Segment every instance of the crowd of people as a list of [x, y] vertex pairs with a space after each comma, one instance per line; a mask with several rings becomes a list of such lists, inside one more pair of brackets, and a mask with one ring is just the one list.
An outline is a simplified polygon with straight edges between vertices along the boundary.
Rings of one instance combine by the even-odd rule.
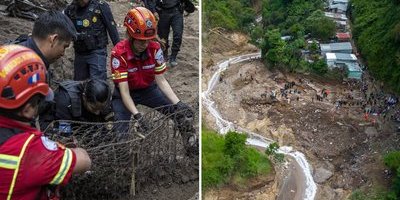
[[307, 80], [299, 79], [298, 82], [294, 81], [276, 81], [280, 88], [279, 89], [270, 89], [265, 91], [265, 93], [261, 94], [261, 98], [265, 98], [268, 97], [273, 100], [282, 100], [286, 101], [290, 104], [291, 101], [304, 99], [303, 95], [308, 95], [311, 100], [311, 103], [318, 102], [332, 104], [337, 112], [340, 108], [345, 107], [349, 110], [354, 109], [360, 117], [360, 119], [375, 123], [378, 120], [374, 119], [380, 117], [384, 122], [390, 121], [400, 123], [400, 108], [398, 104], [399, 100], [398, 97], [392, 94], [385, 94], [381, 88], [377, 88], [375, 83], [373, 88], [368, 85], [375, 80], [364, 78], [361, 80], [352, 80], [352, 79], [345, 81], [346, 88], [341, 90], [337, 89], [332, 90], [324, 88], [320, 89], [313, 87], [313, 92], [305, 91], [302, 85], [303, 84], [313, 83]]
[[[167, 116], [185, 110], [183, 117], [193, 119], [194, 112], [187, 104], [180, 100], [164, 76], [168, 66], [173, 67], [178, 66], [177, 57], [182, 42], [183, 24], [182, 2], [178, 0], [150, 0], [145, 2], [146, 7], [134, 7], [128, 11], [123, 22], [126, 29], [127, 38], [121, 40], [109, 5], [103, 0], [73, 0], [63, 12], [51, 10], [44, 13], [35, 21], [31, 36], [21, 37], [12, 44], [2, 44], [0, 48], [0, 199], [56, 199], [58, 185], [63, 185], [69, 182], [73, 174], [85, 172], [90, 169], [91, 160], [87, 152], [81, 148], [70, 148], [49, 139], [32, 122], [39, 118], [41, 123], [45, 124], [55, 120], [68, 120], [96, 122], [105, 122], [110, 113], [114, 114], [114, 121], [136, 119], [141, 127], [143, 120], [143, 115], [136, 106], [140, 104], [156, 109]], [[48, 72], [51, 64], [64, 55], [66, 49], [73, 43], [75, 55], [74, 62], [74, 80], [63, 80], [54, 91], [50, 87], [51, 76]], [[197, 144], [194, 132], [180, 131], [185, 149]], [[111, 63], [107, 65], [107, 55], [108, 35], [114, 46], [111, 52]], [[168, 38], [170, 26], [173, 30], [173, 42], [170, 55], [168, 55]], [[114, 86], [110, 85], [107, 80], [107, 66], [111, 70]], [[167, 48], [163, 50], [157, 38], [158, 36], [166, 41]], [[68, 123], [60, 123], [60, 128], [64, 129], [69, 126]], [[119, 129], [122, 135], [129, 129]]]

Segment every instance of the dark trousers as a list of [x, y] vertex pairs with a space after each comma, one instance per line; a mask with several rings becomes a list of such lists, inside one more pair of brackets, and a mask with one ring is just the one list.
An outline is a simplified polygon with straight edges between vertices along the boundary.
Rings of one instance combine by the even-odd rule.
[[[162, 107], [162, 108], [157, 110], [161, 112], [161, 113], [166, 114], [173, 112], [173, 105], [165, 95], [161, 91], [156, 84], [152, 84], [150, 87], [140, 90], [136, 90], [131, 92], [131, 96], [136, 106], [140, 104], [151, 108], [155, 108]], [[112, 106], [114, 113], [114, 121], [125, 120], [130, 120], [132, 115], [132, 114], [125, 106], [123, 102], [120, 94], [119, 89], [115, 88], [112, 101]], [[167, 105], [170, 105], [171, 108], [169, 109]]]
[[[168, 41], [170, 31], [170, 27], [172, 27], [173, 35], [173, 40], [171, 50], [171, 57], [177, 58], [176, 57], [180, 49], [181, 43], [182, 43], [183, 27], [184, 29], [183, 22], [183, 11], [182, 13], [178, 6], [175, 7], [170, 9], [165, 9], [160, 11], [159, 16], [160, 19], [158, 23], [158, 34], [160, 38], [165, 40], [166, 42], [166, 49], [170, 48], [169, 47], [169, 39]], [[163, 55], [168, 56], [167, 52]]]
[[106, 61], [107, 57], [107, 53], [106, 48], [102, 48], [102, 49], [93, 50], [86, 54], [81, 54], [77, 52], [75, 52], [74, 70], [74, 80], [79, 81], [89, 79], [95, 79], [106, 80], [107, 78]]
[[[167, 98], [158, 87], [154, 82], [151, 86], [145, 89], [132, 91], [130, 95], [136, 105], [142, 104], [151, 108], [154, 108], [158, 111], [166, 115], [172, 114], [177, 112], [176, 116], [170, 115], [171, 119], [175, 120], [175, 124], [179, 131], [182, 137], [183, 143], [185, 147], [189, 147], [189, 139], [194, 135], [194, 129], [192, 124], [187, 124], [184, 120], [188, 117], [193, 118], [193, 114], [191, 111], [183, 113], [179, 113], [180, 109], [175, 107]], [[114, 121], [128, 120], [132, 119], [131, 118], [132, 114], [125, 106], [121, 98], [119, 91], [119, 89], [115, 88], [113, 96], [112, 105], [114, 113]], [[123, 137], [127, 133], [129, 132], [129, 123], [123, 122], [115, 125], [115, 129], [120, 133], [119, 135]], [[198, 148], [195, 152], [197, 154], [198, 152]]]

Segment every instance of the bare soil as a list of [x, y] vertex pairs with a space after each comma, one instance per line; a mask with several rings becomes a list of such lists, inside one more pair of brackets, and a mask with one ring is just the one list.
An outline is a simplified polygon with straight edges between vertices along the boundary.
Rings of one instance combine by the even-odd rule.
[[[169, 82], [176, 93], [181, 100], [190, 104], [193, 108], [198, 108], [198, 101], [199, 54], [199, 11], [194, 12], [184, 18], [184, 31], [183, 42], [178, 57], [178, 66], [166, 72], [166, 77]], [[194, 158], [191, 166], [177, 166], [173, 170], [165, 171], [167, 173], [162, 181], [157, 181], [157, 184], [150, 183], [140, 191], [135, 199], [190, 199], [196, 199], [196, 193], [198, 193], [198, 158]], [[0, 14], [0, 44], [4, 44], [15, 39], [22, 34], [29, 34], [33, 26], [33, 21], [18, 18], [10, 17]], [[50, 70], [52, 71], [55, 81], [60, 81], [73, 78], [73, 62], [74, 54], [72, 45], [65, 51], [65, 56], [50, 66]], [[125, 38], [125, 29], [122, 25], [125, 15], [131, 6], [128, 0], [121, 0], [109, 2], [116, 22], [118, 25], [118, 29], [121, 39]], [[44, 1], [38, 0], [37, 3], [41, 3], [44, 7], [49, 8], [62, 9], [65, 4], [64, 0], [54, 1]], [[113, 47], [109, 44], [108, 50]]]
[[[293, 146], [297, 150], [303, 152], [314, 169], [321, 167], [334, 173], [329, 179], [318, 184], [318, 190], [316, 199], [326, 200], [347, 199], [353, 190], [360, 188], [367, 190], [372, 187], [387, 186], [390, 182], [389, 178], [385, 173], [385, 168], [382, 161], [382, 155], [390, 150], [399, 149], [399, 142], [400, 136], [396, 131], [393, 123], [374, 116], [367, 121], [363, 118], [363, 112], [360, 106], [342, 106], [336, 110], [334, 102], [350, 94], [361, 101], [364, 97], [355, 85], [351, 90], [348, 84], [303, 74], [291, 74], [278, 71], [269, 71], [259, 59], [233, 65], [222, 74], [220, 81], [215, 90], [212, 97], [215, 101], [222, 115], [226, 119], [277, 141], [281, 145]], [[244, 54], [254, 52], [256, 48], [234, 39], [227, 45], [225, 35], [210, 33], [203, 46], [203, 52], [202, 87], [206, 88], [207, 83], [214, 71], [217, 63], [234, 55]], [[269, 96], [274, 89], [277, 93], [289, 82], [296, 82], [287, 99], [278, 95], [276, 100], [272, 100]], [[209, 127], [216, 126], [213, 117], [203, 110], [203, 119]], [[315, 94], [320, 94], [323, 89], [329, 89], [330, 93], [321, 103], [315, 99]], [[365, 132], [367, 128], [377, 130], [377, 135], [369, 135]], [[293, 94], [295, 89], [301, 94]], [[205, 194], [213, 194], [216, 192], [212, 191]]]

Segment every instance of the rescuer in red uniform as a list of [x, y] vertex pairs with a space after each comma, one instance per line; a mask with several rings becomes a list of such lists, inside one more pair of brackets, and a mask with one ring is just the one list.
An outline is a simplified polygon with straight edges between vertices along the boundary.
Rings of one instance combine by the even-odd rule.
[[49, 90], [45, 75], [46, 71], [45, 65], [38, 55], [28, 48], [17, 45], [9, 45], [5, 46], [0, 46], [0, 200], [26, 200], [49, 199], [49, 192], [48, 188], [59, 185], [65, 185], [71, 178], [72, 174], [84, 172], [90, 168], [91, 161], [86, 151], [80, 148], [67, 148], [49, 139], [36, 129], [31, 127], [30, 123], [37, 115], [38, 109], [38, 105], [43, 101]]
[[[112, 103], [115, 120], [129, 120], [132, 115], [139, 121], [139, 124], [144, 124], [142, 116], [135, 105], [141, 104], [156, 109], [166, 115], [173, 113], [183, 113], [182, 115], [178, 114], [176, 122], [182, 136], [185, 147], [196, 145], [197, 141], [195, 135], [193, 127], [186, 126], [182, 119], [193, 118], [193, 113], [190, 107], [186, 104], [179, 100], [166, 79], [163, 74], [167, 69], [162, 50], [159, 43], [154, 40], [157, 34], [157, 23], [153, 14], [147, 9], [143, 7], [137, 7], [130, 10], [124, 20], [124, 24], [127, 29], [128, 38], [119, 42], [113, 49], [111, 53], [111, 66], [112, 76], [115, 86]], [[119, 130], [126, 132], [128, 127], [123, 125]], [[188, 112], [177, 112], [184, 110]]]

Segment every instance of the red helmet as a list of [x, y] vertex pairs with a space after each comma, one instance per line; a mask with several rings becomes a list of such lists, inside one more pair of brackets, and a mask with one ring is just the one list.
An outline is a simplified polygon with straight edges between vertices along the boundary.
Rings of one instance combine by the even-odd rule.
[[30, 99], [33, 95], [38, 94], [47, 95], [49, 88], [48, 84], [46, 82], [46, 69], [44, 64], [40, 57], [31, 49], [18, 45], [7, 45], [3, 46], [0, 46], [0, 108], [9, 109], [14, 109], [20, 107]]
[[126, 26], [129, 34], [132, 37], [139, 40], [147, 40], [156, 38], [157, 32], [157, 23], [155, 18], [152, 12], [147, 9], [143, 7], [136, 7], [132, 9], [127, 13], [127, 14], [124, 21], [124, 26]]

